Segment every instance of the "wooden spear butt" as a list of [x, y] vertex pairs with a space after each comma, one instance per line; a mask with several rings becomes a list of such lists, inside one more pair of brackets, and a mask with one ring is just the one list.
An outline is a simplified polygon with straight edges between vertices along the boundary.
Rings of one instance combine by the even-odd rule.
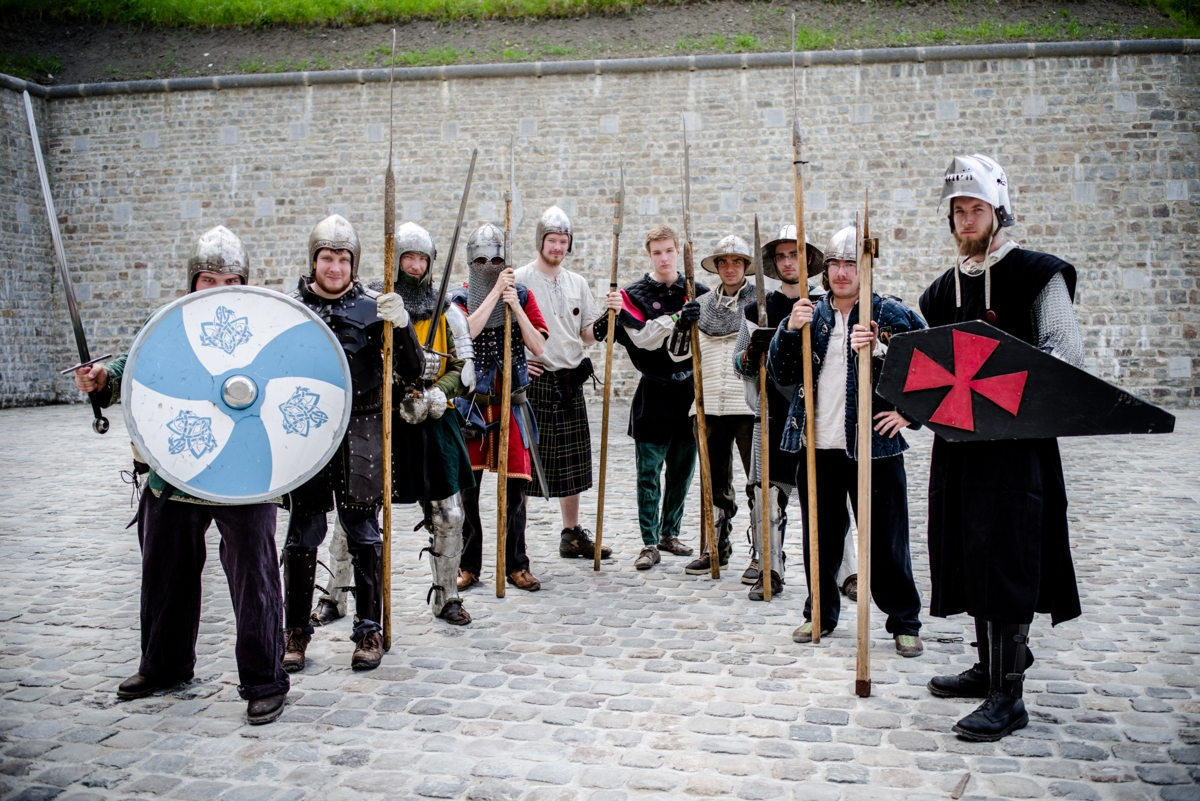
[[870, 679], [863, 680], [861, 679], [856, 679], [855, 686], [855, 695], [863, 698], [870, 697], [871, 693], [871, 683]]

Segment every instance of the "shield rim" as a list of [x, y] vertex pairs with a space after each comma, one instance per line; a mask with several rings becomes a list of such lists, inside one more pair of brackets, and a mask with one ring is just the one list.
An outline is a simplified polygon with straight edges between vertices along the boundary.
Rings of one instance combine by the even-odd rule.
[[201, 500], [228, 505], [250, 505], [270, 501], [287, 495], [323, 470], [343, 444], [351, 414], [351, 373], [344, 351], [331, 330], [318, 315], [302, 303], [282, 293], [261, 287], [249, 286], [229, 286], [202, 291], [204, 298], [211, 298], [213, 293], [248, 293], [282, 301], [303, 312], [310, 321], [317, 323], [337, 354], [341, 367], [347, 399], [337, 429], [338, 433], [321, 461], [278, 489], [254, 495], [234, 498], [216, 495], [196, 488], [174, 478], [149, 451], [137, 427], [130, 402], [138, 354], [144, 341], [157, 327], [167, 314], [194, 301], [202, 293], [192, 292], [160, 308], [137, 334], [128, 352], [124, 374], [129, 380], [122, 380], [121, 395], [122, 410], [127, 430], [138, 453], [169, 485]]

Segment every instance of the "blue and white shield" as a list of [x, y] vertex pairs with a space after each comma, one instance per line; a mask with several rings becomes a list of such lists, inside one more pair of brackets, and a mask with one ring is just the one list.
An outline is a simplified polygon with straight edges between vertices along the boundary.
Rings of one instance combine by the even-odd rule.
[[350, 417], [351, 376], [342, 348], [329, 328], [306, 306], [277, 292], [255, 287], [229, 287], [192, 293], [162, 308], [137, 335], [128, 357], [121, 386], [126, 425], [139, 452], [163, 479], [187, 494], [214, 502], [244, 504], [262, 502], [290, 492], [321, 470], [340, 446]]

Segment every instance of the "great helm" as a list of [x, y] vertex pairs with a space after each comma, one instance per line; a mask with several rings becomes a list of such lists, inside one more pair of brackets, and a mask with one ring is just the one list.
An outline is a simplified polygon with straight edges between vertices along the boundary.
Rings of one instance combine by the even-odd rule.
[[[1008, 179], [1004, 169], [993, 159], [980, 153], [969, 156], [958, 156], [953, 159], [944, 176], [939, 208], [943, 202], [956, 197], [969, 197], [978, 199], [994, 207], [1000, 226], [1009, 227], [1015, 224], [1008, 189]], [[951, 230], [954, 231], [953, 214], [952, 208], [948, 216]]]
[[744, 258], [746, 263], [745, 275], [750, 275], [754, 274], [753, 257], [751, 246], [743, 239], [736, 235], [728, 235], [720, 240], [711, 255], [703, 259], [701, 263], [705, 270], [712, 273], [718, 273], [716, 262], [718, 257], [730, 255], [737, 256]]
[[209, 272], [221, 274], [236, 274], [241, 276], [243, 285], [249, 284], [249, 267], [247, 253], [241, 240], [231, 231], [223, 226], [219, 225], [199, 235], [188, 261], [188, 292], [194, 291], [197, 276], [202, 272]]
[[437, 255], [436, 247], [429, 232], [417, 223], [409, 221], [401, 224], [396, 230], [394, 249], [396, 255], [394, 268], [398, 278], [400, 274], [400, 259], [406, 253], [413, 253], [425, 256], [428, 262], [427, 269], [421, 282], [430, 281]]
[[823, 272], [827, 263], [832, 260], [839, 260], [857, 263], [858, 258], [857, 249], [857, 230], [855, 226], [849, 226], [839, 230], [832, 235], [825, 253], [821, 268]]
[[310, 269], [314, 269], [317, 253], [322, 249], [350, 251], [351, 256], [351, 278], [356, 281], [359, 267], [361, 247], [359, 238], [353, 226], [342, 216], [333, 214], [320, 221], [312, 230], [309, 237], [308, 246]]
[[546, 235], [552, 233], [564, 234], [568, 236], [568, 242], [567, 255], [573, 254], [573, 231], [571, 221], [565, 212], [555, 204], [544, 211], [537, 223], [535, 231], [535, 250], [540, 253]]
[[[797, 235], [796, 226], [790, 224], [782, 227], [776, 239], [769, 242], [762, 247], [762, 259], [764, 275], [777, 280], [782, 280], [775, 263], [775, 247], [782, 243], [797, 241]], [[808, 241], [806, 231], [806, 254], [808, 259], [807, 272], [808, 278], [818, 274], [823, 270], [824, 256], [823, 252]]]
[[474, 231], [467, 240], [467, 260], [469, 265], [478, 258], [482, 257], [490, 260], [499, 257], [504, 258], [504, 234], [497, 226], [490, 222], [486, 222]]

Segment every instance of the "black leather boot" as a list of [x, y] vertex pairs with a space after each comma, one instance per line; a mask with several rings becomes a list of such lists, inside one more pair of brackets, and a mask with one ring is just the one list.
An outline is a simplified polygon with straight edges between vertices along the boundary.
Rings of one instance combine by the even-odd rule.
[[936, 676], [928, 682], [927, 687], [933, 695], [944, 698], [987, 698], [989, 687], [989, 648], [987, 634], [987, 621], [975, 618], [976, 642], [972, 644], [977, 648], [978, 659], [977, 663], [964, 672], [951, 676]]
[[994, 742], [1027, 725], [1029, 720], [1022, 698], [1024, 673], [1029, 661], [1028, 637], [1029, 625], [1005, 624], [988, 621], [989, 661], [989, 692], [982, 705], [955, 725], [952, 730], [965, 739], [980, 742]]
[[382, 569], [381, 546], [372, 545], [352, 550], [356, 589], [355, 596], [358, 623], [356, 629], [366, 623], [376, 623], [375, 630], [359, 634], [357, 630], [352, 637], [357, 644], [352, 657], [352, 667], [357, 670], [373, 669], [379, 665], [383, 656], [382, 638], [378, 627], [382, 625]]
[[293, 550], [284, 548], [284, 559], [285, 652], [281, 663], [285, 671], [294, 672], [304, 669], [306, 658], [306, 649], [311, 637], [310, 611], [312, 603], [318, 559], [317, 550], [299, 549]]

